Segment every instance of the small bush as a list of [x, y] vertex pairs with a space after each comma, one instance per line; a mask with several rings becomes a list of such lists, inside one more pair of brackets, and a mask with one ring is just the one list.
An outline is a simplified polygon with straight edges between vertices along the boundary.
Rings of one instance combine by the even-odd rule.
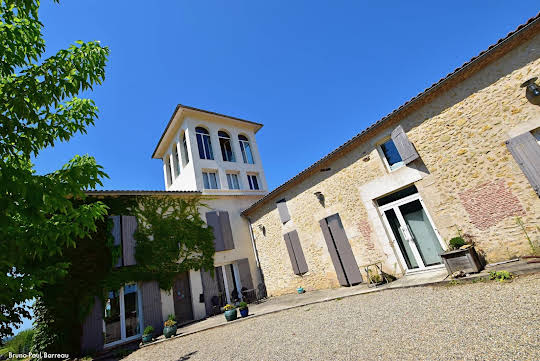
[[240, 309], [244, 309], [248, 307], [248, 304], [245, 302], [241, 302], [238, 304], [238, 308]]
[[511, 280], [514, 277], [512, 273], [502, 270], [504, 271], [491, 271], [489, 274], [490, 279], [492, 280], [496, 280], [500, 282], [503, 282], [507, 280]]
[[151, 326], [147, 326], [144, 330], [143, 334], [146, 335], [153, 334], [154, 330], [155, 329]]
[[454, 250], [458, 249], [467, 243], [466, 242], [461, 236], [457, 236], [459, 237], [455, 237], [449, 240], [449, 246]]

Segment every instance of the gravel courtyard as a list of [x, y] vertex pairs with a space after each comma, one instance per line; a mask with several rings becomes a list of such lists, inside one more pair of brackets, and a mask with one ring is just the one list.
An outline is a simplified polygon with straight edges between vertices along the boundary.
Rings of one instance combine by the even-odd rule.
[[138, 350], [124, 359], [129, 361], [168, 360], [175, 361], [224, 360], [540, 360], [540, 274], [518, 277], [513, 282], [503, 283], [490, 281], [468, 284], [388, 290], [380, 292], [355, 296], [275, 313], [182, 337]]

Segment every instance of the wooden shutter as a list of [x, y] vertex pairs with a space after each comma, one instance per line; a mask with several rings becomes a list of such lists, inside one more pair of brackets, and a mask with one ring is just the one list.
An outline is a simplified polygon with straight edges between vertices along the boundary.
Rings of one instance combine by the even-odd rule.
[[124, 266], [136, 265], [135, 256], [135, 250], [136, 242], [134, 238], [134, 234], [136, 230], [137, 226], [136, 216], [122, 216], [122, 228], [123, 258], [123, 262]]
[[207, 317], [213, 315], [214, 309], [213, 311], [212, 298], [214, 296], [218, 296], [220, 292], [218, 284], [217, 274], [215, 273], [213, 278], [210, 271], [202, 270], [201, 268], [201, 277], [204, 299], [206, 313]]
[[283, 199], [277, 202], [277, 207], [280, 217], [282, 224], [284, 224], [288, 221], [289, 221], [291, 217], [290, 216], [285, 199]]
[[520, 167], [522, 171], [537, 194], [540, 196], [540, 146], [531, 132], [526, 132], [511, 139], [506, 142], [508, 149]]
[[90, 313], [86, 318], [83, 324], [82, 330], [81, 349], [84, 353], [91, 353], [102, 350], [104, 342], [103, 329], [103, 321], [104, 309], [101, 301], [97, 296], [95, 298], [94, 304]]
[[284, 233], [284, 238], [287, 249], [294, 274], [300, 274], [298, 267], [298, 266], [294, 252], [294, 250], [292, 246], [289, 233], [285, 234]]
[[213, 211], [211, 212], [207, 212], [206, 215], [207, 225], [212, 227], [214, 235], [214, 243], [215, 251], [221, 251], [225, 250], [225, 246], [224, 241], [222, 234], [220, 222], [219, 217], [217, 212]]
[[219, 219], [224, 246], [224, 250], [227, 250], [234, 249], [234, 244], [232, 232], [231, 228], [229, 215], [228, 212], [224, 211], [220, 211], [219, 214]]
[[252, 289], [254, 288], [251, 274], [250, 270], [249, 261], [246, 257], [237, 261], [237, 263], [239, 274], [240, 279], [241, 287], [245, 287], [248, 289]]
[[408, 164], [419, 157], [419, 156], [413, 144], [409, 140], [402, 126], [400, 125], [394, 129], [391, 134], [391, 137], [404, 163], [404, 164]]
[[341, 220], [338, 214], [336, 214], [327, 218], [328, 226], [335, 243], [346, 275], [348, 280], [349, 284], [354, 285], [362, 282], [362, 277], [347, 237], [344, 230]]
[[345, 275], [345, 272], [341, 264], [334, 241], [330, 232], [326, 219], [322, 219], [319, 223], [324, 236], [331, 259], [334, 266], [339, 283], [343, 286], [350, 286]]
[[149, 326], [153, 326], [155, 330], [154, 336], [157, 336], [161, 334], [163, 327], [162, 313], [160, 289], [157, 281], [151, 281], [149, 282], [145, 282], [141, 284], [143, 319], [144, 322], [143, 329]]
[[299, 238], [298, 234], [296, 230], [289, 232], [289, 234], [290, 242], [293, 249], [296, 260], [296, 261], [298, 268], [299, 274], [303, 274], [308, 272], [308, 268], [304, 255]]
[[112, 219], [113, 223], [113, 227], [111, 232], [114, 238], [114, 245], [119, 247], [121, 251], [115, 267], [121, 267], [123, 264], [123, 259], [122, 255], [123, 253], [122, 238], [121, 217], [122, 216], [111, 216], [110, 218]]

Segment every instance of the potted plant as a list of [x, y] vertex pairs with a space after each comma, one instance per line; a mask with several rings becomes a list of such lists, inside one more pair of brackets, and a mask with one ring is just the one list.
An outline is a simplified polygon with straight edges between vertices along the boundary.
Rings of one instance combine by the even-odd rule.
[[237, 316], [237, 311], [235, 307], [232, 305], [228, 304], [224, 306], [224, 314], [227, 321], [231, 321], [236, 320]]
[[153, 331], [154, 333], [154, 328], [151, 326], [147, 326], [144, 330], [142, 337], [142, 342], [144, 343], [148, 343], [152, 341]]
[[240, 302], [238, 306], [238, 308], [240, 311], [241, 317], [247, 317], [249, 313], [248, 304], [245, 302]]
[[297, 293], [300, 294], [304, 293], [305, 291], [303, 287], [299, 286], [298, 288], [297, 286]]
[[[453, 238], [449, 240], [449, 250], [440, 255], [446, 267], [449, 274], [451, 275], [457, 272], [468, 273], [476, 273], [481, 271], [483, 267], [479, 257], [469, 236], [467, 235], [462, 236], [460, 232], [459, 236]], [[466, 236], [469, 240], [465, 240]]]
[[164, 324], [163, 335], [164, 333], [165, 338], [169, 338], [176, 334], [177, 330], [177, 324], [175, 320], [175, 316], [174, 314], [170, 314]]

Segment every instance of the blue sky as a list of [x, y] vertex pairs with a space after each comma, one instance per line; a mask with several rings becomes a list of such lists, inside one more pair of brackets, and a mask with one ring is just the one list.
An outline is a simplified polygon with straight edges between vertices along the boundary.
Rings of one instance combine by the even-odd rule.
[[49, 55], [79, 39], [86, 41], [98, 40], [111, 48], [105, 83], [90, 94], [100, 108], [100, 115], [95, 127], [69, 141], [44, 151], [35, 162], [39, 173], [56, 170], [76, 154], [93, 154], [111, 178], [104, 181], [104, 189], [164, 189], [161, 161], [151, 159], [152, 152], [177, 103], [185, 104], [266, 124], [257, 136], [269, 187], [273, 189], [495, 42], [539, 11], [538, 1], [453, 1], [449, 2], [361, 1], [175, 1], [106, 0], [63, 1], [58, 5], [49, 0], [42, 0], [41, 16]]

